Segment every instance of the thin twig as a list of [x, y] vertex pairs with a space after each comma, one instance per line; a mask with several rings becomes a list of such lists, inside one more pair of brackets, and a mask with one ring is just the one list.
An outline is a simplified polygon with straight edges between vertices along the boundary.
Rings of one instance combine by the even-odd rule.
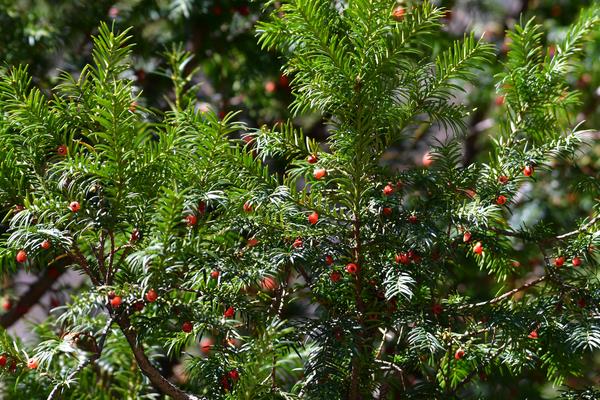
[[67, 377], [65, 381], [57, 383], [52, 390], [48, 396], [47, 400], [51, 400], [55, 399], [58, 394], [59, 396], [60, 389], [63, 385], [68, 384], [68, 382], [74, 379], [76, 375], [80, 372], [87, 366], [93, 362], [100, 358], [108, 334], [115, 317], [113, 315], [107, 322], [101, 334], [100, 339], [97, 346], [96, 352], [88, 357], [80, 361], [78, 365]]
[[593, 218], [587, 223], [583, 225], [578, 229], [558, 236], [557, 235], [556, 239], [563, 239], [585, 232], [589, 227], [593, 226], [596, 222], [600, 221], [600, 214]]
[[109, 277], [112, 274], [114, 261], [115, 247], [115, 241], [114, 232], [111, 230], [109, 230], [110, 244], [111, 247], [109, 257], [109, 267], [108, 265]]
[[[554, 237], [554, 239], [560, 240], [568, 238], [587, 231], [588, 227], [589, 228], [599, 221], [600, 221], [600, 214], [592, 219], [588, 222], [577, 229]], [[527, 236], [525, 233], [516, 231], [511, 231], [499, 228], [493, 227], [488, 227], [487, 229], [493, 232], [507, 236], [520, 238], [526, 240]]]
[[476, 303], [469, 304], [463, 305], [458, 307], [457, 310], [471, 309], [473, 308], [480, 307], [497, 303], [505, 299], [510, 297], [515, 294], [546, 280], [548, 275], [544, 275], [519, 287], [511, 290], [499, 296], [489, 300]]
[[403, 369], [401, 368], [397, 365], [391, 362], [383, 360], [377, 360], [376, 358], [375, 362], [383, 365], [387, 367], [388, 370], [392, 370], [396, 372], [400, 375], [400, 379], [403, 389], [403, 391], [406, 391], [406, 388]]
[[[104, 250], [105, 244], [105, 234], [103, 228], [100, 232], [99, 246], [99, 250], [97, 255], [96, 256], [98, 260], [99, 270], [100, 268], [100, 273], [105, 275], [105, 281], [107, 281], [108, 277], [108, 270], [106, 269], [105, 262]], [[93, 246], [90, 247], [93, 249]]]
[[87, 260], [79, 248], [74, 242], [73, 244], [73, 248], [75, 252], [75, 256], [79, 262], [79, 265], [90, 278], [95, 286], [99, 286], [101, 284], [100, 283], [97, 278], [92, 272], [89, 266], [89, 264]]

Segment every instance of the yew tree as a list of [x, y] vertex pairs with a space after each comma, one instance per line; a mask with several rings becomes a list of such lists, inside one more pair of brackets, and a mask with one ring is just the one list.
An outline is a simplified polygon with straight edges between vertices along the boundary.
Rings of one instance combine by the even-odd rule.
[[[176, 46], [163, 54], [168, 66], [162, 73], [173, 81], [168, 110], [145, 109], [128, 71], [133, 38], [102, 23], [94, 40], [93, 61], [76, 75], [64, 73], [50, 94], [35, 88], [25, 66], [9, 66], [0, 73], [0, 203], [3, 217], [0, 239], [1, 272], [44, 271], [52, 281], [65, 270], [82, 273], [86, 283], [69, 292], [69, 302], [54, 309], [44, 322], [32, 324], [35, 339], [22, 340], [4, 330], [0, 334], [0, 373], [3, 390], [10, 399], [159, 399], [397, 399], [508, 398], [512, 383], [550, 381], [561, 387], [571, 377], [582, 377], [578, 387], [563, 386], [563, 398], [596, 398], [599, 393], [584, 381], [600, 345], [598, 254], [600, 243], [597, 176], [573, 175], [579, 157], [589, 152], [595, 135], [575, 119], [582, 102], [568, 81], [587, 42], [599, 29], [600, 6], [586, 8], [551, 51], [536, 20], [522, 21], [511, 29], [508, 56], [499, 61], [494, 46], [470, 34], [442, 49], [438, 44], [446, 13], [428, 0], [410, 6], [382, 0], [284, 0], [255, 29], [262, 48], [280, 53], [294, 96], [290, 111], [296, 116], [320, 114], [329, 132], [323, 143], [307, 136], [292, 121], [255, 128], [236, 122], [235, 112], [223, 116], [199, 106], [190, 53]], [[469, 113], [467, 98], [481, 79], [495, 79], [501, 111], [486, 139], [489, 151], [468, 164], [462, 160]], [[556, 183], [581, 193], [581, 200], [566, 224], [545, 220], [543, 211], [553, 207], [551, 196], [533, 196]], [[415, 143], [427, 143], [427, 152], [414, 163]], [[502, 61], [502, 73], [490, 77], [488, 65]]]

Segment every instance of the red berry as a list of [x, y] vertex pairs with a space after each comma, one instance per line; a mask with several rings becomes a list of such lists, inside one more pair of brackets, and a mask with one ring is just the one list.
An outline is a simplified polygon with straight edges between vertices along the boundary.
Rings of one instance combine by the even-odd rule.
[[5, 367], [7, 363], [7, 357], [4, 355], [0, 355], [0, 367]]
[[9, 311], [12, 307], [12, 305], [10, 301], [11, 300], [5, 299], [2, 304], [2, 307], [4, 311]]
[[129, 111], [133, 113], [136, 111], [138, 103], [135, 100], [131, 102], [129, 106]]
[[388, 207], [383, 207], [382, 211], [383, 215], [388, 216], [390, 216], [391, 215], [393, 211], [392, 208]]
[[537, 330], [534, 330], [529, 333], [528, 338], [533, 339], [538, 339], [538, 334]]
[[217, 279], [219, 277], [220, 273], [218, 270], [213, 270], [212, 272], [211, 270], [210, 277], [213, 279]]
[[483, 251], [483, 246], [481, 242], [477, 242], [474, 246], [473, 248], [473, 252], [480, 255]]
[[25, 250], [19, 250], [17, 253], [16, 257], [16, 261], [19, 263], [23, 263], [27, 261], [27, 254]]
[[295, 248], [301, 248], [303, 246], [303, 242], [301, 238], [298, 238], [293, 242], [292, 246]]
[[406, 265], [410, 263], [410, 259], [407, 253], [400, 253], [395, 256], [396, 263], [402, 264]]
[[313, 175], [315, 179], [319, 180], [327, 176], [328, 173], [326, 172], [328, 171], [323, 168], [318, 168], [314, 170]]
[[243, 16], [247, 16], [250, 14], [250, 10], [248, 6], [247, 5], [244, 5], [237, 7], [236, 10], [239, 14]]
[[50, 300], [49, 304], [51, 309], [53, 309], [59, 306], [60, 306], [60, 302], [57, 298], [53, 297]]
[[418, 221], [418, 217], [416, 215], [412, 214], [408, 217], [408, 222], [412, 224], [416, 224]]
[[247, 240], [247, 246], [249, 247], [253, 247], [257, 245], [258, 244], [258, 240], [255, 238], [251, 238]]
[[327, 265], [332, 265], [334, 262], [334, 260], [332, 256], [330, 255], [326, 255], [325, 257], [325, 261]]
[[50, 249], [51, 245], [51, 242], [49, 240], [45, 240], [41, 243], [40, 247], [45, 250], [46, 250]]
[[279, 84], [282, 88], [289, 89], [289, 85], [290, 83], [289, 78], [288, 76], [284, 74], [280, 74], [279, 79]]
[[400, 21], [404, 18], [405, 12], [404, 8], [400, 6], [399, 6], [395, 8], [392, 13], [392, 17], [395, 21], [399, 22]]
[[66, 156], [68, 153], [68, 149], [66, 145], [61, 145], [57, 147], [57, 151], [58, 155], [62, 156]]
[[313, 212], [308, 216], [308, 220], [311, 225], [315, 225], [318, 222], [319, 216], [317, 212]]
[[249, 135], [244, 135], [240, 138], [247, 144], [250, 145], [254, 139], [252, 135], [248, 134]]
[[244, 203], [243, 208], [244, 212], [249, 213], [251, 213], [253, 211], [253, 207], [248, 201]]
[[114, 7], [110, 7], [108, 11], [108, 14], [110, 18], [115, 19], [118, 17], [120, 11], [118, 7], [116, 7], [112, 6]]
[[351, 274], [356, 274], [358, 270], [358, 266], [354, 263], [350, 263], [346, 265], [346, 271]]
[[530, 165], [528, 165], [523, 168], [523, 174], [528, 177], [530, 177], [533, 175], [534, 171], [534, 167]]
[[113, 291], [109, 291], [107, 295], [109, 300], [111, 300], [116, 297], [116, 293]]
[[383, 190], [383, 194], [386, 196], [389, 196], [393, 194], [394, 190], [393, 186], [390, 184], [389, 184], [385, 186]]
[[270, 291], [275, 290], [278, 286], [277, 280], [271, 277], [267, 276], [268, 277], [264, 277], [261, 281], [261, 286], [263, 290]]
[[498, 178], [498, 180], [499, 182], [504, 185], [504, 184], [508, 183], [509, 179], [508, 176], [503, 175]]
[[513, 260], [512, 262], [512, 266], [516, 268], [520, 267], [521, 265], [521, 263], [517, 260]]
[[239, 375], [238, 371], [234, 369], [234, 370], [229, 371], [228, 376], [229, 374], [229, 378], [231, 378], [233, 380], [237, 380], [239, 379]]
[[432, 157], [431, 156], [430, 152], [427, 152], [423, 155], [422, 160], [422, 165], [426, 168], [430, 167], [433, 163], [434, 161]]
[[554, 259], [554, 264], [556, 267], [560, 267], [564, 265], [565, 259], [563, 256], [559, 256]]
[[337, 282], [341, 280], [342, 276], [340, 272], [338, 271], [334, 271], [330, 273], [330, 278], [332, 282]]
[[577, 303], [580, 308], [585, 308], [586, 304], [586, 300], [584, 298], [580, 298]]
[[134, 242], [138, 241], [141, 237], [141, 233], [136, 227], [132, 232], [130, 237], [130, 241], [133, 242]]
[[118, 308], [122, 303], [122, 299], [120, 296], [116, 296], [110, 300], [110, 303], [113, 308]]
[[455, 353], [454, 358], [456, 359], [454, 360], [459, 360], [463, 358], [465, 354], [464, 350], [461, 348], [459, 348]]
[[190, 333], [193, 329], [193, 325], [191, 322], [187, 321], [185, 321], [182, 325], [181, 330], [186, 333]]
[[417, 264], [421, 262], [421, 258], [418, 253], [413, 250], [409, 250], [407, 254], [408, 254], [409, 259], [413, 261], [413, 262]]
[[503, 105], [505, 100], [504, 96], [500, 96], [502, 95], [495, 97], [495, 103], [497, 106], [501, 106]]
[[76, 213], [80, 210], [80, 203], [76, 201], [74, 201], [70, 203], [68, 208], [69, 208], [71, 212]]
[[233, 306], [229, 306], [225, 311], [223, 315], [226, 318], [232, 318], [235, 314], [235, 310]]
[[214, 341], [210, 338], [203, 338], [200, 342], [200, 349], [203, 354], [208, 354], [212, 348], [214, 344]]
[[317, 155], [312, 154], [307, 157], [307, 162], [310, 164], [314, 164], [318, 162], [318, 158]]
[[221, 384], [223, 388], [224, 391], [227, 392], [231, 389], [231, 386], [228, 379], [227, 375], [225, 375], [221, 377]]
[[156, 301], [158, 297], [158, 295], [154, 289], [151, 289], [146, 293], [145, 297], [147, 301], [151, 303]]
[[205, 214], [206, 210], [206, 203], [204, 201], [200, 201], [198, 207], [198, 211], [201, 215]]
[[33, 359], [28, 360], [27, 365], [28, 368], [34, 370], [38, 368], [38, 362], [35, 358], [31, 358]]
[[134, 309], [139, 312], [140, 311], [142, 311], [144, 307], [145, 306], [143, 301], [138, 301], [133, 304]]
[[191, 227], [197, 224], [197, 218], [195, 215], [191, 214], [190, 214], [186, 216], [186, 222], [187, 226]]
[[273, 81], [267, 81], [264, 87], [266, 92], [269, 93], [273, 93], [276, 91], [277, 87], [275, 82]]
[[575, 267], [579, 267], [582, 263], [582, 259], [576, 256], [572, 260], [572, 265]]
[[507, 202], [507, 198], [503, 195], [499, 195], [496, 200], [496, 203], [499, 205], [503, 205]]
[[472, 234], [468, 231], [466, 231], [463, 235], [463, 242], [467, 243], [468, 242], [471, 240]]
[[439, 315], [441, 314], [443, 310], [441, 305], [437, 303], [432, 306], [432, 311], [434, 315]]

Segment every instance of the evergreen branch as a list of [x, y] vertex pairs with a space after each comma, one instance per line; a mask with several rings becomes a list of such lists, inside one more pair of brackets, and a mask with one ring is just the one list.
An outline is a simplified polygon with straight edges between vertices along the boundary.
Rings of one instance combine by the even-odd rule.
[[116, 321], [124, 335], [133, 353], [139, 367], [143, 373], [160, 392], [171, 397], [175, 400], [205, 400], [205, 399], [185, 392], [166, 379], [154, 365], [150, 361], [146, 355], [144, 350], [138, 342], [137, 334], [133, 328], [127, 315], [121, 315]]
[[[478, 368], [474, 368], [468, 375], [459, 382], [449, 395], [450, 397], [454, 396], [459, 389], [471, 381], [475, 375], [479, 371]], [[500, 346], [487, 362], [490, 363], [500, 355], [504, 349], [508, 346], [509, 342], [508, 341], [501, 346]]]
[[548, 278], [547, 274], [537, 278], [532, 281], [528, 282], [517, 288], [511, 290], [499, 296], [489, 300], [476, 303], [468, 304], [460, 306], [455, 309], [459, 311], [467, 309], [468, 310], [475, 308], [481, 307], [494, 304], [502, 301], [508, 298], [521, 291], [525, 290], [542, 282]]
[[461, 41], [457, 41], [446, 51], [437, 57], [435, 64], [436, 68], [436, 76], [434, 84], [431, 89], [433, 93], [440, 90], [445, 91], [449, 89], [455, 89], [464, 91], [464, 87], [451, 82], [455, 80], [469, 81], [473, 81], [478, 77], [471, 71], [474, 69], [481, 69], [483, 63], [489, 62], [493, 54], [493, 45], [486, 43], [481, 40], [475, 41], [473, 34], [467, 36]]
[[597, 215], [597, 216], [593, 218], [588, 222], [579, 228], [579, 229], [556, 236], [556, 239], [560, 239], [558, 240], [564, 239], [586, 232], [588, 228], [592, 227], [595, 224], [599, 221], [600, 221], [600, 215]]
[[550, 60], [546, 60], [547, 64], [546, 70], [550, 74], [564, 74], [569, 66], [574, 64], [577, 59], [577, 55], [581, 52], [586, 36], [593, 32], [600, 22], [600, 5], [594, 4], [580, 13], [576, 22], [572, 24], [563, 41], [556, 46], [555, 54]]
[[85, 367], [99, 359], [102, 353], [110, 328], [115, 320], [115, 316], [111, 316], [108, 320], [100, 336], [97, 347], [94, 353], [88, 357], [80, 361], [78, 365], [67, 377], [64, 382], [60, 382], [55, 385], [53, 389], [48, 396], [46, 400], [52, 400], [56, 398], [56, 396], [60, 395], [60, 388], [66, 384], [74, 379]]

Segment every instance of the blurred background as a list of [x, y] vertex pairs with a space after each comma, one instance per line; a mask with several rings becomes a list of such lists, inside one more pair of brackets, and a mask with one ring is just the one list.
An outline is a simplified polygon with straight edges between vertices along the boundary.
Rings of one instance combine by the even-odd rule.
[[[293, 77], [281, 74], [281, 55], [258, 48], [254, 27], [256, 21], [278, 7], [277, 2], [250, 2], [242, 0], [126, 0], [117, 2], [105, 0], [0, 0], [0, 69], [17, 64], [29, 64], [34, 83], [50, 95], [61, 70], [77, 75], [85, 64], [91, 62], [92, 37], [100, 21], [106, 21], [122, 30], [130, 27], [134, 43], [132, 68], [126, 73], [135, 81], [139, 104], [150, 109], [166, 110], [172, 93], [166, 70], [164, 53], [179, 43], [194, 55], [187, 68], [199, 68], [198, 107], [212, 110], [221, 115], [231, 111], [241, 111], [238, 117], [250, 127], [275, 124], [291, 118], [288, 107], [294, 96], [289, 85]], [[474, 110], [468, 120], [464, 140], [463, 156], [465, 164], [486, 160], [499, 121], [503, 118], [503, 98], [496, 95], [493, 76], [501, 70], [508, 47], [504, 32], [520, 20], [524, 22], [533, 17], [546, 30], [545, 43], [550, 54], [554, 51], [552, 45], [563, 37], [568, 26], [590, 1], [578, 0], [459, 0], [433, 2], [447, 9], [443, 22], [443, 31], [432, 43], [432, 56], [469, 31], [496, 45], [498, 59], [482, 73], [478, 85], [466, 88], [466, 94], [458, 98]], [[599, 190], [600, 146], [600, 33], [587, 47], [583, 60], [569, 76], [569, 84], [581, 93], [581, 106], [571, 111], [572, 126], [582, 123], [579, 129], [589, 129], [585, 147], [575, 165], [562, 161], [553, 166], [552, 171], [537, 178], [544, 181], [523, 188], [520, 200], [516, 200], [511, 220], [516, 224], [533, 224], [541, 220], [557, 226], [571, 227], [576, 219], [589, 214], [597, 200], [592, 197]], [[48, 309], [67, 301], [69, 288], [81, 284], [78, 276], [62, 275], [57, 278], [23, 274], [2, 278], [0, 324], [19, 333], [27, 332], [26, 319], [43, 319]], [[558, 396], [541, 371], [518, 382], [502, 381], [501, 376], [491, 384], [482, 383], [474, 394], [485, 398], [512, 399], [549, 399]], [[382, 162], [399, 169], [420, 165], [432, 141], [444, 139], [448, 133], [435, 126], [417, 126], [410, 140], [388, 151]], [[495, 283], [492, 278], [473, 270], [463, 272], [463, 282], [482, 281], [476, 288], [458, 286], [456, 291], [490, 298], [494, 293]], [[292, 120], [310, 136], [325, 142], [328, 132], [321, 115], [303, 115]], [[536, 249], [523, 249], [520, 272], [510, 279], [520, 282], [542, 265]], [[567, 383], [575, 387], [600, 385], [599, 359], [590, 358], [588, 374]], [[33, 306], [15, 309], [23, 293], [30, 293], [33, 287], [38, 288], [40, 302]], [[271, 160], [273, 170], [285, 168], [282, 160]], [[406, 8], [416, 2], [400, 1]]]

